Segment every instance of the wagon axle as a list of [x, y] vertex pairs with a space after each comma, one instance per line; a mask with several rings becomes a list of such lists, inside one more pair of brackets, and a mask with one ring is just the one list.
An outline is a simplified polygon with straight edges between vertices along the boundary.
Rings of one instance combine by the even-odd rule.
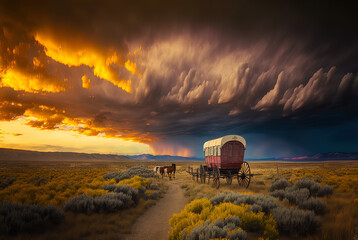
[[206, 184], [204, 183], [210, 184], [210, 180], [212, 180], [213, 186], [218, 189], [220, 186], [220, 179], [225, 179], [227, 184], [231, 186], [233, 178], [237, 179], [239, 186], [247, 188], [249, 187], [251, 181], [251, 177], [256, 175], [251, 173], [249, 165], [246, 161], [244, 161], [240, 170], [236, 171], [232, 169], [219, 169], [216, 165], [212, 168], [207, 168], [206, 166], [200, 165], [200, 168], [195, 169], [189, 166], [187, 171], [197, 183]]

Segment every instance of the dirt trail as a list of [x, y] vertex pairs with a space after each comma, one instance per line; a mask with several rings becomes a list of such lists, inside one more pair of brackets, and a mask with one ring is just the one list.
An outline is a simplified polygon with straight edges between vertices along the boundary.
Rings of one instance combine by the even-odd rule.
[[168, 238], [168, 233], [170, 229], [169, 220], [172, 217], [173, 213], [179, 213], [184, 207], [188, 202], [188, 201], [184, 196], [183, 190], [179, 187], [180, 185], [175, 181], [168, 181], [169, 188], [164, 197], [158, 201], [155, 205], [148, 209], [142, 216], [138, 218], [136, 222], [132, 228], [132, 234], [125, 235], [120, 239], [129, 240], [167, 240]]

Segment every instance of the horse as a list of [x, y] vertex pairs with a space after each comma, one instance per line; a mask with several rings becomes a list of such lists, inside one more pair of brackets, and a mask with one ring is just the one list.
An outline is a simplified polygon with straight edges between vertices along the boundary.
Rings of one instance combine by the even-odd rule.
[[159, 167], [159, 172], [162, 177], [163, 178], [165, 174], [166, 171], [164, 170], [167, 168], [163, 167]]
[[155, 173], [159, 174], [159, 170], [160, 166], [155, 166], [153, 170]]
[[170, 166], [166, 166], [165, 165], [164, 170], [168, 175], [169, 179], [171, 179], [172, 175], [175, 180], [176, 165], [177, 164], [173, 164]]
[[173, 170], [172, 173], [175, 180], [176, 167], [176, 164], [172, 164], [172, 166], [171, 166]]
[[176, 164], [172, 164], [171, 166], [168, 166], [160, 167], [159, 170], [160, 175], [161, 173], [162, 179], [166, 173], [167, 174], [170, 180], [172, 176], [173, 176], [175, 180]]

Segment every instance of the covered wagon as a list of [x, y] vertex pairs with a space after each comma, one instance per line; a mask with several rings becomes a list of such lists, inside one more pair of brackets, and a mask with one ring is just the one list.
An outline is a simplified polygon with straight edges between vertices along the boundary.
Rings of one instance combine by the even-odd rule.
[[205, 165], [201, 165], [195, 172], [192, 168], [187, 171], [203, 183], [207, 182], [209, 183], [212, 178], [215, 187], [219, 189], [220, 183], [220, 178], [226, 179], [227, 183], [231, 185], [233, 177], [237, 179], [239, 185], [246, 187], [248, 187], [252, 176], [249, 165], [248, 163], [244, 161], [244, 155], [246, 147], [246, 142], [244, 138], [238, 135], [229, 135], [205, 142], [203, 148], [205, 159]]

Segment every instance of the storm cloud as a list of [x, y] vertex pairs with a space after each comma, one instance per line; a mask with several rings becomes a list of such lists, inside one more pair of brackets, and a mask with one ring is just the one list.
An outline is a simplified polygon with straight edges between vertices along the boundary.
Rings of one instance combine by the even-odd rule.
[[[357, 6], [350, 6], [342, 2], [310, 1], [291, 2], [241, 1], [194, 1], [141, 1], [134, 3], [106, 1], [64, 1], [60, 3], [53, 1], [3, 1], [0, 5], [0, 65], [0, 120], [13, 120], [19, 117], [26, 117], [28, 125], [42, 129], [58, 129], [74, 131], [83, 134], [125, 139], [149, 144], [156, 154], [200, 155], [203, 141], [226, 134], [240, 134], [252, 141], [248, 156], [257, 157], [303, 154], [321, 151], [354, 151], [358, 139], [353, 137], [346, 145], [337, 143], [337, 137], [341, 131], [357, 132], [358, 86], [358, 51]], [[322, 133], [327, 139], [317, 144]], [[271, 150], [283, 146], [281, 150]]]

